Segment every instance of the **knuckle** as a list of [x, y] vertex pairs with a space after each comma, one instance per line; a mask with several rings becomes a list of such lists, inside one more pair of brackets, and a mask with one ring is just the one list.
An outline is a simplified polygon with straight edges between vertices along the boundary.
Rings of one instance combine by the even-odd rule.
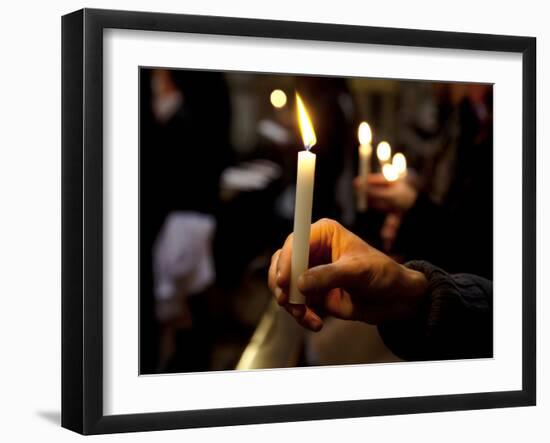
[[358, 278], [362, 278], [366, 277], [369, 272], [369, 264], [368, 260], [364, 257], [358, 255], [354, 255], [347, 260], [347, 264], [348, 272], [352, 275]]
[[319, 220], [318, 223], [325, 227], [334, 229], [335, 230], [339, 230], [343, 227], [340, 223], [335, 220], [330, 218], [324, 217]]
[[281, 249], [279, 249], [273, 253], [271, 259], [272, 263], [277, 260], [278, 257], [281, 251]]
[[338, 223], [334, 220], [326, 217], [324, 217], [319, 220], [320, 223], [330, 225], [335, 225], [333, 224]]

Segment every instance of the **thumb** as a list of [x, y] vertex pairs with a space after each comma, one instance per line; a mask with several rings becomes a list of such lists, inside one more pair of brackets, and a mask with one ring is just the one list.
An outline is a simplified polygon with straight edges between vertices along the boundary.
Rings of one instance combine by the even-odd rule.
[[346, 283], [349, 276], [342, 262], [337, 261], [332, 263], [316, 266], [304, 272], [299, 278], [297, 284], [300, 291], [305, 295], [313, 295], [327, 292], [335, 288], [342, 288]]

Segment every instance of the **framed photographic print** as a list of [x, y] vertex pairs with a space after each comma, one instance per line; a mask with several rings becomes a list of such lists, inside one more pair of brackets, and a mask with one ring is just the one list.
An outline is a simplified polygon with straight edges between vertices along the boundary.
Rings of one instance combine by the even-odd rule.
[[80, 433], [92, 434], [535, 405], [536, 398], [535, 287], [536, 230], [535, 79], [536, 42], [535, 38], [217, 17], [84, 9], [62, 17], [62, 159], [63, 163], [62, 426]]

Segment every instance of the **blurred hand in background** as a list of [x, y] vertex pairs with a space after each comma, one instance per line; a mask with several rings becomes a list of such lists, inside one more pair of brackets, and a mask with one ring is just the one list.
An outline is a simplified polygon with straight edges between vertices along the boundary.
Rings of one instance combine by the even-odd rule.
[[369, 174], [366, 182], [359, 177], [354, 180], [354, 186], [358, 189], [365, 189], [367, 193], [370, 205], [374, 208], [383, 212], [403, 213], [409, 210], [415, 203], [419, 192], [408, 182], [406, 178], [401, 178], [395, 181], [387, 181], [381, 173]]

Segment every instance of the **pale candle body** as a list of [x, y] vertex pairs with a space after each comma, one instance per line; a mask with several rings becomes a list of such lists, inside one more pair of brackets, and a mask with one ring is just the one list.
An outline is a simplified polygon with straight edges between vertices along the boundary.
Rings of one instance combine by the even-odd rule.
[[[361, 179], [361, 182], [363, 185], [367, 183], [368, 175], [370, 172], [370, 166], [371, 160], [372, 148], [370, 144], [361, 144], [359, 147], [359, 175]], [[368, 206], [367, 199], [367, 195], [364, 186], [361, 186], [357, 194], [357, 210], [360, 212], [365, 212]]]
[[291, 277], [289, 299], [289, 303], [294, 304], [305, 304], [305, 298], [301, 292], [297, 289], [297, 282], [298, 278], [304, 271], [308, 269], [310, 236], [315, 170], [316, 155], [308, 151], [301, 151], [298, 155], [298, 162], [294, 219], [293, 244], [292, 248]]

